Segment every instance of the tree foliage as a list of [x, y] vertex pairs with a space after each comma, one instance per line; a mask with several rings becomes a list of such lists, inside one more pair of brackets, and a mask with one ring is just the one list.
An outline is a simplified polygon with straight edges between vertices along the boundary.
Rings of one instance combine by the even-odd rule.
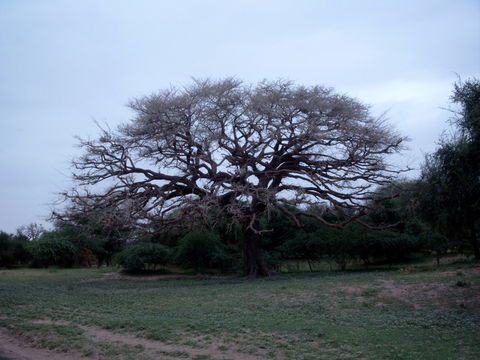
[[29, 242], [27, 248], [31, 255], [33, 260], [32, 265], [40, 267], [46, 267], [54, 265], [64, 267], [72, 267], [75, 262], [75, 256], [78, 250], [78, 248], [70, 241], [57, 232], [53, 231], [47, 231], [42, 234], [38, 240]]
[[133, 272], [146, 271], [149, 265], [153, 265], [154, 269], [158, 265], [164, 265], [168, 262], [172, 262], [172, 250], [164, 245], [144, 242], [141, 242], [131, 245], [115, 255], [114, 260], [115, 263], [123, 267], [126, 271]]
[[459, 241], [468, 233], [470, 245], [477, 259], [480, 259], [480, 251], [478, 236], [480, 221], [480, 81], [475, 79], [456, 83], [452, 97], [452, 101], [459, 106], [452, 121], [458, 130], [453, 136], [442, 139], [436, 152], [426, 158], [422, 173], [420, 208], [424, 219], [438, 232], [450, 238]]
[[81, 249], [86, 249], [94, 255], [99, 266], [105, 263], [107, 266], [111, 265], [113, 255], [118, 252], [124, 249], [127, 241], [133, 239], [132, 229], [124, 211], [114, 207], [97, 209], [95, 211], [78, 213], [69, 213], [68, 219], [62, 218], [56, 219], [55, 224], [56, 230], [75, 244]]
[[225, 270], [230, 267], [232, 258], [229, 255], [226, 247], [217, 233], [211, 230], [199, 229], [194, 229], [181, 238], [176, 250], [176, 262], [185, 267], [191, 267], [196, 271], [207, 268], [218, 268]]
[[18, 265], [22, 265], [27, 264], [30, 260], [30, 255], [27, 250], [26, 246], [28, 239], [18, 233], [15, 235], [0, 231], [0, 267], [8, 267]]

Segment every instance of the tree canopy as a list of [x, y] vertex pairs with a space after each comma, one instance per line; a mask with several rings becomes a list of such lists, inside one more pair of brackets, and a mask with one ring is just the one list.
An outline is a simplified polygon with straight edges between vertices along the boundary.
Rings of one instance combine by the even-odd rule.
[[456, 83], [451, 100], [459, 107], [454, 112], [453, 122], [457, 130], [453, 136], [443, 138], [435, 152], [427, 158], [422, 171], [421, 210], [424, 218], [436, 229], [452, 238], [463, 238], [465, 234], [469, 234], [470, 242], [476, 258], [480, 260], [480, 248], [477, 236], [480, 225], [480, 81], [476, 79]]
[[[65, 218], [77, 214], [94, 214], [100, 209], [116, 209], [133, 228], [156, 229], [180, 225], [193, 227], [195, 223], [228, 219], [241, 225], [244, 230], [245, 273], [249, 276], [269, 275], [269, 271], [260, 253], [260, 234], [268, 229], [259, 218], [273, 210], [282, 212], [300, 226], [303, 217], [312, 217], [328, 225], [340, 227], [353, 220], [360, 222], [367, 211], [377, 185], [388, 185], [400, 171], [388, 164], [386, 156], [401, 151], [405, 138], [394, 132], [384, 119], [372, 117], [367, 106], [352, 98], [320, 86], [304, 87], [285, 81], [262, 82], [252, 86], [231, 78], [218, 81], [197, 81], [185, 88], [171, 88], [130, 102], [130, 108], [136, 113], [131, 121], [115, 130], [102, 129], [98, 140], [80, 140], [85, 154], [74, 161], [74, 178], [79, 186], [64, 194], [70, 202], [69, 208], [61, 215]], [[312, 207], [328, 209], [328, 216], [322, 211], [307, 211]], [[331, 213], [339, 215], [332, 221]]]

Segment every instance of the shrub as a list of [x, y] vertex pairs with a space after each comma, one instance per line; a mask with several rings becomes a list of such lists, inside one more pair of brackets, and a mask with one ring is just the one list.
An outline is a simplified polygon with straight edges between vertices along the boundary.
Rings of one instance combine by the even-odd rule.
[[11, 265], [15, 262], [14, 253], [14, 248], [12, 239], [11, 235], [4, 232], [0, 232], [0, 267], [7, 267]]
[[154, 268], [158, 265], [164, 265], [171, 260], [172, 254], [171, 249], [163, 245], [154, 243], [139, 242], [129, 246], [125, 249], [114, 256], [114, 262], [122, 267], [129, 272], [137, 272], [146, 270], [149, 264], [153, 264]]
[[14, 235], [6, 233], [7, 232], [0, 231], [0, 267], [9, 267], [17, 265], [26, 264], [30, 261], [30, 256], [26, 249], [26, 245], [29, 239], [21, 235]]
[[226, 247], [222, 242], [219, 235], [216, 232], [208, 230], [195, 230], [190, 232], [180, 239], [176, 252], [176, 260], [180, 265], [188, 267], [193, 267], [196, 272], [201, 268], [218, 268], [224, 271], [230, 268], [232, 258], [228, 253]]
[[13, 245], [13, 249], [14, 263], [16, 265], [28, 264], [31, 260], [31, 256], [27, 249], [28, 239], [24, 236], [17, 234], [12, 236]]
[[352, 223], [341, 229], [331, 228], [318, 224], [314, 227], [310, 226], [298, 231], [296, 235], [287, 240], [279, 249], [285, 258], [306, 260], [312, 269], [311, 262], [324, 257], [330, 264], [335, 263], [340, 269], [345, 270], [348, 264], [360, 260], [367, 266], [373, 262], [384, 261], [391, 263], [404, 260], [414, 252], [419, 250], [420, 246], [417, 236], [392, 230], [371, 230], [359, 224]]
[[62, 237], [56, 232], [45, 232], [39, 239], [28, 244], [27, 248], [31, 255], [33, 260], [31, 265], [39, 267], [47, 267], [53, 265], [64, 267], [71, 267], [74, 263], [75, 256], [78, 248], [71, 242], [69, 240]]

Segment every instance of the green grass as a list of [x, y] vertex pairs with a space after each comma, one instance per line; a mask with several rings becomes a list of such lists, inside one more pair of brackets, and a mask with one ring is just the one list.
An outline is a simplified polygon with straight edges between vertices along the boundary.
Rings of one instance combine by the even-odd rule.
[[[281, 275], [268, 279], [247, 280], [235, 279], [209, 279], [103, 282], [85, 282], [81, 280], [99, 277], [109, 269], [93, 269], [45, 270], [23, 269], [0, 271], [0, 327], [5, 327], [16, 333], [36, 339], [36, 345], [64, 352], [76, 351], [87, 356], [98, 354], [114, 359], [156, 358], [142, 347], [114, 342], [89, 340], [83, 330], [85, 326], [101, 328], [117, 333], [125, 333], [178, 346], [178, 350], [162, 352], [170, 359], [221, 359], [222, 355], [191, 354], [185, 346], [209, 352], [212, 348], [223, 352], [229, 349], [263, 358], [310, 359], [477, 359], [480, 352], [480, 313], [470, 301], [480, 282], [480, 272], [472, 265], [457, 270], [458, 264], [434, 270], [406, 273], [399, 271], [366, 271]], [[393, 296], [384, 288], [384, 281], [404, 286], [412, 291], [406, 295], [407, 300]], [[435, 295], [435, 302], [420, 290], [426, 285], [446, 292]], [[470, 286], [463, 288], [454, 287], [458, 279], [469, 282]], [[38, 323], [47, 318], [61, 323]], [[459, 300], [465, 297], [464, 306], [459, 306]]]

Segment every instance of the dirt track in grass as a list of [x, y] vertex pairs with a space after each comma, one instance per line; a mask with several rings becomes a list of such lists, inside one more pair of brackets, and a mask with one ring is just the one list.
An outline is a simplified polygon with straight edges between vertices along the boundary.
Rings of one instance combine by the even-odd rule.
[[[110, 326], [107, 321], [83, 322], [80, 316], [76, 321], [62, 313], [64, 308], [55, 307], [53, 312], [41, 312], [50, 303], [44, 301], [41, 306], [32, 302], [32, 296], [38, 294], [41, 299], [43, 289], [39, 287], [25, 295], [24, 305], [34, 306], [31, 314], [20, 301], [19, 311], [6, 311], [0, 318], [0, 357], [15, 360], [33, 360], [90, 359], [94, 360], [133, 359], [151, 360], [198, 359], [221, 360], [297, 359], [297, 352], [302, 351], [311, 358], [332, 359], [354, 358], [363, 359], [386, 358], [403, 350], [408, 341], [393, 350], [383, 350], [360, 355], [346, 347], [355, 342], [354, 338], [345, 343], [336, 342], [340, 335], [332, 333], [340, 328], [339, 323], [347, 322], [346, 330], [360, 317], [372, 314], [372, 319], [364, 317], [372, 331], [393, 319], [400, 323], [399, 335], [405, 332], [404, 328], [420, 331], [420, 336], [429, 340], [423, 326], [427, 326], [454, 344], [463, 344], [467, 332], [457, 342], [455, 333], [445, 326], [451, 318], [474, 328], [470, 320], [480, 317], [480, 265], [473, 265], [468, 267], [441, 269], [424, 269], [410, 266], [395, 272], [377, 274], [372, 272], [358, 273], [324, 274], [286, 278], [279, 277], [277, 281], [237, 282], [219, 281], [206, 282], [210, 287], [198, 286], [197, 281], [188, 281], [178, 288], [176, 281], [169, 283], [162, 280], [229, 278], [194, 275], [172, 275], [132, 276], [111, 272], [93, 278], [91, 273], [79, 281], [87, 284], [75, 286], [53, 284], [51, 294], [55, 306], [62, 305], [70, 312], [79, 308], [77, 298], [86, 299], [83, 292], [88, 291], [89, 297], [112, 299], [138, 292], [147, 297], [157, 294], [160, 298], [153, 309], [167, 308], [171, 311], [182, 311], [191, 316], [197, 314], [197, 307], [189, 307], [190, 302], [168, 302], [174, 296], [185, 296], [191, 292], [197, 296], [209, 295], [206, 299], [221, 300], [231, 305], [221, 311], [234, 313], [238, 306], [240, 317], [255, 314], [256, 318], [246, 319], [241, 331], [231, 331], [235, 336], [225, 336], [206, 327], [206, 331], [191, 331], [183, 325], [176, 328], [173, 336], [164, 338], [135, 327]], [[292, 307], [298, 310], [299, 318], [308, 310], [308, 321], [297, 322], [308, 329], [308, 334], [288, 325], [297, 321], [297, 317], [290, 317], [290, 323], [285, 323], [278, 320], [290, 316]], [[257, 319], [275, 322], [265, 334], [258, 332]], [[206, 307], [198, 309], [198, 314], [217, 314], [217, 307], [195, 302]], [[463, 352], [453, 358], [476, 359], [472, 345]], [[133, 318], [128, 312], [138, 309], [119, 302], [114, 305]], [[409, 317], [412, 311], [417, 311], [418, 316], [427, 323], [419, 325]], [[28, 287], [11, 286], [10, 294], [14, 291], [28, 291]], [[54, 279], [63, 273], [42, 272], [41, 276], [50, 276]], [[244, 289], [236, 295], [243, 296], [241, 303], [233, 299], [237, 288]], [[276, 324], [288, 327], [289, 332], [276, 332]], [[409, 354], [421, 354], [421, 350], [412, 347], [404, 358]], [[251, 312], [242, 307], [244, 303], [256, 305]], [[366, 341], [378, 341], [363, 331]], [[245, 292], [245, 288], [256, 294], [253, 299]], [[147, 312], [152, 310], [150, 302], [145, 301]], [[271, 343], [256, 340], [271, 337]], [[98, 284], [97, 282], [127, 282], [122, 284], [106, 283]], [[90, 309], [81, 303], [80, 310]], [[330, 315], [337, 316], [332, 325]], [[197, 324], [208, 324], [207, 318]], [[341, 304], [337, 309], [332, 302]], [[333, 285], [333, 290], [329, 292], [327, 288]], [[157, 328], [147, 323], [151, 330]]]
[[[157, 341], [141, 338], [126, 334], [116, 333], [106, 330], [89, 326], [78, 325], [63, 321], [38, 320], [30, 322], [33, 324], [75, 326], [83, 330], [83, 336], [90, 341], [97, 343], [105, 343], [119, 345], [125, 345], [142, 349], [141, 353], [142, 358], [163, 359], [167, 360], [172, 359], [178, 359], [177, 355], [181, 353], [184, 354], [183, 358], [189, 358], [197, 356], [212, 359], [257, 360], [263, 360], [265, 358], [240, 352], [233, 345], [226, 348], [224, 343], [210, 343], [208, 347], [199, 348], [185, 345], [169, 344]], [[34, 347], [33, 345], [37, 339], [29, 337], [14, 334], [5, 329], [0, 329], [0, 355], [13, 360], [78, 360], [87, 358], [80, 353], [70, 352], [64, 354], [43, 348]], [[111, 357], [99, 354], [91, 354], [87, 359], [98, 360], [107, 360]], [[223, 345], [223, 350], [218, 349], [220, 345]]]
[[18, 360], [64, 360], [69, 359], [73, 360], [86, 359], [80, 354], [70, 353], [66, 354], [62, 354], [55, 351], [42, 348], [37, 348], [32, 345], [33, 339], [30, 339], [13, 334], [5, 329], [0, 328], [0, 356], [6, 357], [7, 359]]

